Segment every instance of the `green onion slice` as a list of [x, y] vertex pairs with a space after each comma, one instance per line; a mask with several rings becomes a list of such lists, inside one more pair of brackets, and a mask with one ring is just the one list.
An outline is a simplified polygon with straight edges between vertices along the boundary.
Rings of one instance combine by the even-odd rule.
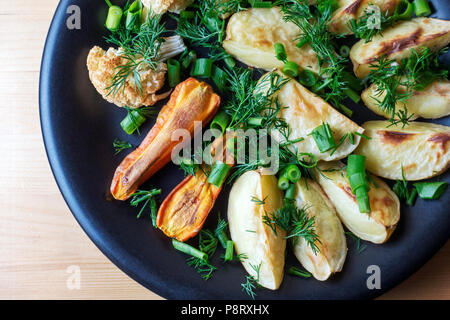
[[283, 176], [280, 176], [278, 180], [278, 186], [280, 190], [286, 190], [288, 189], [290, 184], [289, 179]]
[[427, 0], [414, 0], [413, 4], [414, 8], [414, 11], [417, 17], [428, 16], [431, 14], [431, 9]]
[[214, 164], [210, 174], [207, 180], [207, 182], [220, 188], [225, 180], [231, 168], [230, 166], [220, 161], [216, 161]]
[[233, 260], [234, 242], [230, 240], [226, 242], [226, 250], [224, 260], [227, 261], [231, 261]]
[[309, 70], [302, 70], [299, 75], [299, 82], [306, 87], [311, 87], [315, 85], [317, 81], [316, 75], [311, 71]]
[[105, 25], [107, 29], [113, 32], [117, 31], [120, 26], [121, 20], [123, 15], [123, 11], [120, 7], [116, 6], [111, 6], [108, 11], [108, 13]]
[[336, 147], [336, 143], [334, 139], [332, 134], [331, 129], [328, 123], [324, 123], [312, 131], [311, 134], [316, 143], [318, 148], [321, 153], [326, 152]]
[[146, 118], [139, 113], [138, 111], [134, 110], [133, 111], [129, 111], [126, 117], [122, 120], [120, 124], [124, 131], [129, 135], [133, 134], [136, 130], [138, 130], [141, 125], [146, 121]]
[[211, 123], [210, 128], [213, 129], [217, 129], [224, 133], [229, 123], [230, 119], [229, 115], [224, 111], [220, 111], [215, 117]]
[[281, 43], [275, 43], [274, 46], [276, 57], [279, 60], [285, 62], [287, 58], [287, 55], [283, 44]]
[[212, 73], [213, 62], [211, 59], [207, 58], [201, 58], [196, 60], [193, 71], [192, 72], [192, 76], [195, 76], [205, 78], [210, 78]]
[[284, 66], [282, 70], [283, 73], [290, 77], [296, 77], [298, 76], [299, 68], [298, 64], [295, 64], [297, 63], [291, 61], [287, 61]]
[[421, 182], [413, 184], [414, 186], [417, 190], [419, 197], [423, 199], [434, 200], [440, 198], [441, 196], [445, 191], [449, 183], [445, 182]]
[[169, 87], [170, 86], [172, 88], [179, 84], [181, 80], [181, 68], [180, 64], [177, 60], [173, 59], [169, 59], [167, 62]]
[[205, 253], [185, 243], [179, 241], [175, 239], [172, 239], [172, 241], [173, 247], [177, 250], [189, 255], [200, 259], [204, 261], [208, 261], [208, 255]]

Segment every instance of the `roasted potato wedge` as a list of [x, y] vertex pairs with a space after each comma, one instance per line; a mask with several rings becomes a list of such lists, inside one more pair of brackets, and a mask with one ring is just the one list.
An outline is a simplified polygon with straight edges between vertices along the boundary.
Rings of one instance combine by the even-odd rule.
[[371, 140], [362, 139], [360, 144], [355, 153], [366, 156], [366, 166], [367, 170], [376, 175], [389, 179], [398, 180], [402, 180], [402, 166], [405, 175], [405, 179], [413, 181], [427, 179], [438, 175], [447, 170], [450, 164], [450, 154], [449, 150], [450, 138], [450, 128], [446, 126], [436, 124], [419, 122], [412, 122], [404, 128], [392, 126], [387, 128], [390, 124], [388, 121], [369, 121], [364, 124], [365, 133]]
[[[450, 115], [450, 81], [446, 80], [435, 81], [422, 91], [415, 91], [411, 97], [403, 103], [396, 103], [396, 110], [401, 110], [406, 107], [409, 115], [412, 115], [411, 120], [414, 120], [420, 117], [428, 119], [436, 119]], [[367, 107], [377, 114], [383, 116], [388, 119], [390, 119], [391, 115], [379, 108], [379, 103], [374, 99], [383, 100], [386, 93], [380, 95], [375, 84], [373, 84], [363, 92], [361, 96], [363, 101]], [[405, 90], [401, 86], [398, 90]]]
[[355, 73], [357, 77], [362, 78], [366, 77], [370, 72], [370, 65], [374, 63], [376, 59], [384, 55], [391, 59], [398, 61], [409, 56], [411, 49], [418, 49], [421, 45], [437, 51], [446, 46], [450, 41], [450, 21], [428, 18], [415, 18], [411, 20], [399, 22], [386, 30], [380, 35], [375, 36], [371, 41], [367, 43], [362, 39], [354, 45], [350, 52], [350, 57], [353, 63]]
[[305, 269], [309, 271], [318, 280], [322, 281], [326, 280], [334, 273], [341, 271], [346, 257], [347, 249], [345, 234], [341, 222], [337, 216], [335, 208], [319, 185], [311, 179], [300, 179], [296, 185], [296, 194], [295, 198], [297, 208], [305, 208], [310, 216], [314, 217], [314, 223], [315, 231], [318, 236], [320, 241], [317, 245], [319, 252], [315, 253], [305, 240], [301, 237], [293, 247], [295, 255]]
[[115, 172], [110, 189], [111, 193], [116, 200], [126, 200], [136, 191], [138, 187], [169, 162], [171, 158], [171, 152], [174, 147], [178, 145], [178, 141], [172, 141], [172, 133], [177, 129], [185, 129], [192, 135], [194, 131], [194, 121], [200, 121], [204, 124], [208, 123], [215, 114], [220, 104], [220, 97], [214, 93], [212, 87], [206, 83], [197, 80], [193, 78], [189, 78], [176, 86], [169, 101], [161, 110], [154, 126], [147, 135], [139, 147], [127, 156], [118, 167]]
[[[237, 254], [244, 254], [249, 258], [243, 260], [242, 263], [247, 272], [256, 278], [257, 276], [256, 272], [252, 266], [260, 266], [259, 279], [259, 284], [269, 289], [275, 290], [279, 287], [283, 279], [286, 243], [285, 234], [282, 230], [277, 230], [277, 235], [275, 235], [271, 228], [263, 223], [263, 216], [278, 209], [282, 206], [282, 196], [277, 184], [277, 179], [273, 176], [263, 174], [262, 170], [245, 172], [234, 184], [229, 196], [228, 209], [228, 218], [231, 237], [234, 242]], [[264, 200], [264, 204], [260, 204], [254, 201], [255, 197], [257, 199]]]
[[338, 0], [339, 7], [333, 14], [331, 21], [329, 25], [329, 31], [340, 34], [353, 34], [349, 25], [351, 20], [359, 18], [364, 15], [365, 11], [370, 5], [374, 5], [378, 6], [383, 14], [387, 14], [392, 15], [398, 5], [402, 0]]
[[296, 47], [296, 40], [301, 32], [299, 28], [292, 23], [283, 21], [283, 14], [279, 7], [268, 8], [253, 8], [235, 13], [228, 22], [226, 39], [223, 42], [223, 47], [228, 53], [244, 63], [248, 65], [264, 69], [269, 71], [275, 68], [282, 68], [284, 64], [275, 57], [274, 43], [282, 43], [286, 51], [288, 60], [292, 61], [298, 64], [301, 68], [305, 68], [317, 73], [319, 72], [319, 65], [314, 51], [307, 45], [300, 48]]
[[361, 213], [358, 206], [355, 195], [352, 194], [350, 184], [346, 175], [346, 170], [344, 165], [340, 162], [319, 162], [319, 169], [322, 170], [321, 174], [316, 174], [317, 180], [336, 209], [340, 219], [347, 228], [357, 236], [364, 240], [378, 244], [386, 242], [393, 232], [400, 219], [400, 203], [398, 198], [385, 182], [375, 176], [371, 176], [374, 182], [368, 192], [371, 210], [370, 214]]
[[[278, 113], [277, 117], [285, 120], [289, 125], [291, 129], [290, 140], [302, 138], [305, 139], [292, 145], [300, 151], [313, 154], [317, 159], [329, 161], [344, 158], [354, 150], [360, 141], [360, 137], [356, 136], [354, 145], [350, 143], [349, 139], [346, 139], [338, 149], [331, 155], [332, 151], [321, 153], [318, 148], [314, 139], [310, 134], [312, 130], [324, 123], [329, 123], [336, 143], [347, 133], [354, 132], [363, 133], [364, 129], [340, 113], [325, 101], [313, 93], [308, 90], [295, 80], [292, 79], [276, 93], [279, 101], [283, 107]], [[286, 142], [284, 136], [277, 130], [271, 130], [271, 135], [280, 143]], [[262, 77], [260, 81], [265, 81], [270, 75], [270, 72]]]

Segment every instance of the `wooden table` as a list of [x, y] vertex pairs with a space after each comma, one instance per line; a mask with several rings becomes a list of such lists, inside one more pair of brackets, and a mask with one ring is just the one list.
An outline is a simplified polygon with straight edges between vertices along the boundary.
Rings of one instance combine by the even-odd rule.
[[[70, 213], [56, 185], [46, 158], [39, 122], [38, 99], [38, 81], [41, 56], [47, 31], [58, 0], [17, 0], [11, 1], [1, 0], [0, 5], [0, 112], [0, 149], [2, 153], [0, 160], [2, 171], [0, 183], [0, 299], [161, 299], [156, 295], [132, 280], [108, 260], [86, 236]], [[414, 276], [382, 297], [393, 299], [450, 299], [450, 242]], [[70, 275], [67, 271], [70, 266], [79, 266], [81, 274], [80, 289], [68, 289], [67, 284]]]

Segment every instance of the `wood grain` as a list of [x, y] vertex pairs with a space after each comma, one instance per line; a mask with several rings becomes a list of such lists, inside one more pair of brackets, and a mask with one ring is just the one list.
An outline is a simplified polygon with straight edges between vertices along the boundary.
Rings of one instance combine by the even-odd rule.
[[[0, 149], [2, 153], [0, 165], [3, 171], [0, 180], [0, 299], [159, 299], [159, 296], [147, 290], [132, 280], [108, 260], [85, 235], [69, 211], [56, 185], [47, 161], [40, 129], [38, 105], [38, 83], [40, 62], [46, 34], [58, 0], [15, 0], [11, 1], [0, 1], [0, 62]], [[439, 253], [416, 274], [399, 286], [382, 297], [390, 299], [450, 299], [450, 242]], [[68, 290], [67, 283], [69, 276], [67, 269], [71, 266], [79, 266], [81, 273], [80, 289]]]

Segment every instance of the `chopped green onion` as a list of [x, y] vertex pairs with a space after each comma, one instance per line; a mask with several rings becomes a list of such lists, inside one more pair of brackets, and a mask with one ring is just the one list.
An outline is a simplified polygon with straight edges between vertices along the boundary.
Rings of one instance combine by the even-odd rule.
[[414, 11], [417, 17], [428, 16], [431, 14], [431, 9], [427, 0], [414, 0], [413, 5], [414, 3]]
[[289, 187], [290, 183], [288, 178], [283, 176], [280, 176], [278, 180], [278, 186], [280, 190], [287, 190]]
[[[297, 158], [299, 162], [299, 166], [300, 165], [305, 168], [315, 168], [318, 162], [317, 158], [312, 154], [310, 153], [299, 153], [298, 157]], [[304, 159], [305, 155], [309, 157], [309, 162], [306, 162]]]
[[415, 188], [413, 189], [412, 189], [411, 193], [407, 196], [406, 200], [406, 204], [410, 206], [413, 206], [415, 201], [418, 194], [417, 190]]
[[316, 75], [312, 72], [312, 71], [304, 69], [306, 70], [302, 70], [299, 75], [299, 82], [306, 87], [311, 87], [315, 85], [317, 81]]
[[263, 125], [262, 124], [264, 119], [261, 117], [251, 117], [253, 118], [249, 118], [247, 123], [248, 123], [249, 126], [255, 126], [255, 127]]
[[352, 192], [353, 193], [355, 194], [356, 190], [361, 187], [365, 187], [367, 190], [369, 187], [367, 180], [366, 173], [364, 172], [358, 172], [349, 176], [349, 180]]
[[340, 105], [337, 105], [337, 108], [343, 112], [347, 117], [352, 117], [353, 113], [353, 111], [349, 108], [342, 104], [338, 104]]
[[326, 123], [321, 125], [314, 129], [311, 133], [316, 143], [318, 148], [321, 153], [326, 152], [336, 147], [336, 143], [334, 139], [332, 134], [331, 129], [328, 123]]
[[152, 197], [150, 201], [150, 205], [151, 213], [152, 224], [154, 228], [158, 228], [157, 225], [157, 214], [158, 210], [157, 209], [157, 205], [156, 200]]
[[342, 47], [341, 45], [339, 52], [342, 57], [348, 57], [350, 53], [350, 49], [347, 45], [343, 45]]
[[284, 66], [282, 70], [283, 73], [290, 77], [297, 77], [298, 75], [299, 67], [296, 63], [291, 61], [287, 61]]
[[227, 83], [228, 79], [228, 74], [223, 70], [216, 66], [213, 66], [212, 75], [212, 79], [220, 91], [224, 91], [226, 88]]
[[355, 143], [355, 137], [354, 133], [350, 133], [349, 138], [351, 144], [354, 145]]
[[305, 37], [304, 37], [295, 45], [299, 48], [301, 48], [308, 43], [308, 39]]
[[174, 248], [177, 250], [194, 257], [204, 261], [208, 261], [208, 255], [205, 253], [185, 243], [179, 241], [175, 239], [172, 239], [172, 243]]
[[249, 2], [253, 8], [271, 8], [273, 6], [271, 2], [269, 1], [249, 1]]
[[362, 138], [366, 139], [367, 140], [371, 140], [372, 138], [358, 132], [355, 132], [353, 133], [361, 137]]
[[183, 19], [193, 19], [195, 16], [195, 12], [191, 11], [185, 11], [187, 10], [180, 12], [180, 17]]
[[412, 18], [414, 11], [413, 5], [407, 0], [404, 0], [400, 2], [395, 10], [395, 18], [403, 20], [408, 20]]
[[225, 231], [226, 230], [221, 229], [220, 232], [216, 232], [219, 230], [216, 230], [215, 234], [217, 237], [223, 248], [226, 249], [227, 245], [227, 243], [229, 240], [227, 235]]
[[285, 199], [293, 200], [295, 196], [295, 184], [290, 184], [288, 188], [285, 193]]
[[230, 118], [228, 115], [225, 111], [221, 111], [221, 112], [217, 114], [211, 123], [210, 128], [213, 129], [217, 129], [224, 133], [229, 123], [230, 119]]
[[110, 6], [109, 8], [107, 17], [105, 25], [107, 29], [113, 32], [117, 31], [120, 25], [123, 14], [123, 10], [120, 7], [116, 6]]
[[345, 71], [343, 71], [342, 74], [343, 80], [348, 84], [349, 88], [350, 88], [356, 91], [361, 91], [364, 87], [362, 83], [361, 84], [361, 80], [356, 77], [349, 72]]
[[216, 161], [214, 164], [210, 174], [207, 180], [207, 182], [215, 186], [220, 188], [225, 180], [231, 168], [230, 166], [220, 161]]
[[440, 198], [446, 189], [449, 183], [445, 182], [420, 182], [418, 183], [413, 184], [414, 186], [417, 190], [419, 197], [423, 199], [434, 200]]
[[129, 135], [133, 134], [146, 120], [147, 119], [138, 112], [138, 111], [134, 110], [132, 111], [128, 111], [128, 113], [126, 117], [122, 120], [120, 124], [124, 131]]
[[351, 89], [349, 88], [345, 89], [343, 91], [353, 102], [358, 103], [359, 103], [361, 99], [360, 95]]
[[352, 154], [348, 156], [347, 163], [347, 178], [355, 173], [365, 172], [365, 160], [366, 160], [365, 156]]
[[226, 250], [224, 260], [227, 261], [232, 261], [233, 259], [234, 244], [233, 241], [229, 240], [226, 244]]
[[312, 276], [309, 272], [299, 269], [295, 267], [290, 267], [288, 270], [288, 274], [292, 275], [306, 278], [310, 278]]
[[177, 60], [173, 59], [169, 59], [168, 61], [167, 59], [168, 76], [169, 86], [172, 88], [179, 84], [181, 80], [181, 68], [180, 64]]
[[192, 72], [192, 76], [196, 76], [205, 78], [209, 78], [211, 77], [213, 62], [211, 59], [207, 58], [201, 58], [196, 60], [193, 71]]
[[281, 43], [275, 43], [274, 46], [276, 57], [279, 60], [285, 62], [287, 58], [287, 55], [283, 44]]
[[361, 213], [370, 213], [371, 211], [370, 207], [370, 203], [367, 190], [364, 188], [359, 188], [357, 189], [356, 190], [356, 197], [359, 209]]
[[195, 51], [190, 51], [182, 60], [182, 66], [185, 70], [188, 69], [191, 64], [196, 61], [197, 57]]
[[126, 13], [127, 14], [126, 19], [126, 23], [125, 25], [127, 30], [132, 30], [141, 22], [142, 8], [142, 4], [140, 0], [135, 0], [131, 5]]
[[296, 165], [292, 164], [286, 167], [283, 172], [286, 173], [281, 175], [285, 176], [293, 183], [297, 182], [301, 177], [301, 172], [299, 168]]
[[234, 68], [236, 64], [235, 60], [231, 57], [230, 56], [226, 58], [225, 57], [224, 61], [227, 66], [229, 69], [233, 69]]

